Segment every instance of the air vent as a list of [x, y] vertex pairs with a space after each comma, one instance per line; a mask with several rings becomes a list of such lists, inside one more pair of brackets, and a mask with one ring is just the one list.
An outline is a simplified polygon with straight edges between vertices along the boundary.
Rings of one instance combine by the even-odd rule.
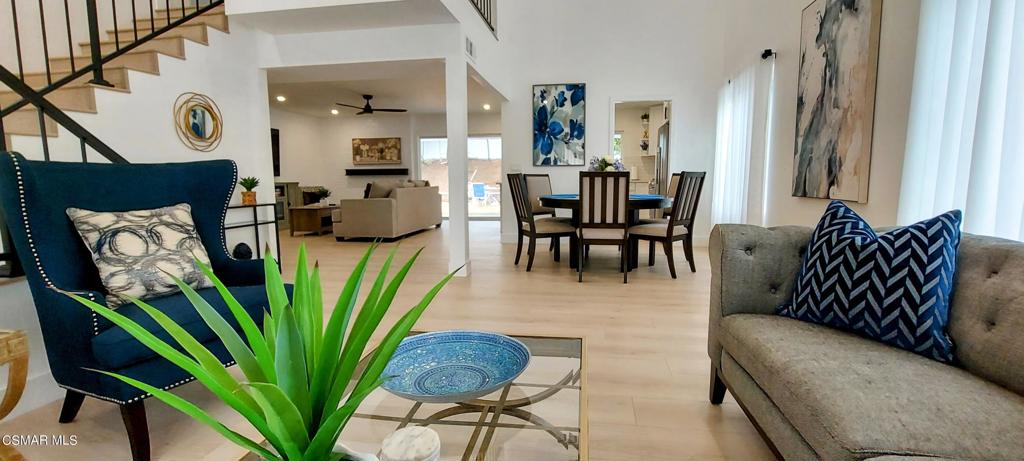
[[467, 56], [475, 60], [476, 56], [476, 50], [475, 45], [472, 40], [468, 37], [466, 37], [465, 42], [465, 48]]

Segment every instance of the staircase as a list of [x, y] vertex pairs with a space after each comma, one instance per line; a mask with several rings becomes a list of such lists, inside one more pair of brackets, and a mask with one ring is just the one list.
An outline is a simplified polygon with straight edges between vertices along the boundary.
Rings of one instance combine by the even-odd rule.
[[[103, 74], [110, 87], [89, 83], [93, 76], [89, 72], [46, 94], [45, 98], [60, 110], [66, 112], [97, 113], [96, 91], [131, 92], [128, 75], [130, 71], [159, 75], [159, 54], [186, 60], [185, 40], [207, 45], [210, 28], [229, 33], [228, 20], [222, 4], [137, 46], [103, 65]], [[110, 55], [134, 41], [137, 34], [150, 33], [153, 29], [166, 25], [169, 20], [179, 19], [191, 9], [172, 8], [155, 10], [152, 22], [149, 17], [136, 19], [133, 27], [130, 17], [127, 24], [114, 29], [107, 29], [102, 41], [98, 43], [101, 53]], [[48, 116], [41, 125], [37, 108], [30, 104], [20, 108], [3, 118], [4, 147], [12, 146], [11, 136], [25, 136], [40, 137], [44, 130], [47, 137], [57, 137], [58, 123]], [[74, 67], [70, 56], [50, 57], [48, 61], [50, 68], [50, 76], [45, 72], [26, 72], [21, 80], [34, 90], [41, 90], [91, 63], [90, 50], [92, 43], [84, 42], [77, 44], [81, 52], [74, 57]], [[0, 92], [0, 108], [9, 107], [24, 99], [19, 93], [9, 89]]]
[[[164, 0], [165, 9], [154, 9], [153, 0], [130, 0], [130, 11], [125, 11], [125, 1], [99, 0], [111, 15], [112, 29], [100, 32], [98, 0], [64, 0], [62, 17], [57, 18], [58, 28], [44, 18], [44, 1], [38, 2], [39, 24], [19, 24], [16, 0], [12, 0], [14, 50], [2, 49], [17, 56], [17, 68], [12, 70], [0, 65], [0, 152], [12, 149], [14, 138], [26, 136], [36, 138], [42, 147], [42, 155], [28, 155], [31, 159], [50, 161], [49, 140], [64, 132], [78, 139], [82, 163], [91, 161], [123, 163], [128, 161], [66, 113], [98, 113], [96, 93], [100, 91], [131, 93], [129, 73], [137, 72], [159, 75], [160, 54], [186, 60], [186, 40], [207, 46], [211, 28], [227, 34], [229, 30], [222, 0], [180, 0], [179, 7], [172, 7], [170, 0]], [[23, 68], [23, 54], [19, 34], [37, 33], [41, 28], [44, 71]], [[0, 215], [0, 277], [15, 277], [23, 274]], [[62, 56], [51, 56], [46, 37], [48, 33], [52, 37], [67, 36], [67, 43], [57, 48], [68, 52]], [[89, 31], [89, 41], [73, 43], [71, 29]], [[78, 17], [73, 24], [69, 6], [84, 6], [86, 18]], [[59, 7], [60, 3], [47, 1], [46, 8]], [[27, 140], [18, 139], [21, 147]], [[33, 2], [20, 2], [23, 7]]]

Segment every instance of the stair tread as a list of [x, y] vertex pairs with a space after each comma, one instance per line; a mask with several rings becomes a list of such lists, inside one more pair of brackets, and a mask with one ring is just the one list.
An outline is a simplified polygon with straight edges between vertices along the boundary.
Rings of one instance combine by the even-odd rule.
[[[159, 52], [155, 50], [152, 50], [136, 48], [128, 51], [123, 54], [125, 55], [148, 54], [159, 54]], [[51, 62], [52, 60], [67, 61], [71, 59], [71, 58], [67, 56], [61, 56], [57, 57], [50, 57]], [[88, 56], [75, 56], [74, 59], [79, 60], [92, 59]], [[104, 67], [105, 71], [108, 67]]]
[[[133, 33], [136, 29], [129, 27], [122, 27], [124, 28], [112, 29], [108, 29], [105, 31], [109, 34], [116, 33]], [[209, 27], [204, 23], [196, 23], [188, 22], [177, 27]], [[152, 32], [152, 29], [148, 28], [143, 28], [138, 28], [140, 35], [144, 32]], [[157, 24], [158, 29], [166, 25], [167, 24]], [[148, 17], [144, 19], [138, 19], [138, 21], [148, 21]], [[172, 32], [175, 28], [170, 29]]]
[[[116, 45], [120, 43], [126, 46], [131, 43], [123, 40], [119, 41], [111, 40], [102, 40], [98, 43], [101, 45]], [[160, 36], [152, 38], [151, 40], [174, 40], [172, 39], [185, 40], [186, 37], [172, 35], [170, 36]], [[86, 46], [90, 46], [92, 42], [79, 42], [79, 45], [84, 47]]]

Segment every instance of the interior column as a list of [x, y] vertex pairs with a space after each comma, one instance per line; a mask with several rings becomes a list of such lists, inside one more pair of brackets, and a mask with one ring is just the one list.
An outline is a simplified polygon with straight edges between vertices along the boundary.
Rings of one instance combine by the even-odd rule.
[[446, 59], [446, 108], [447, 142], [449, 218], [448, 246], [449, 250], [449, 271], [464, 266], [458, 275], [467, 277], [470, 272], [468, 229], [468, 198], [467, 194], [468, 174], [468, 106], [467, 63], [461, 53]]

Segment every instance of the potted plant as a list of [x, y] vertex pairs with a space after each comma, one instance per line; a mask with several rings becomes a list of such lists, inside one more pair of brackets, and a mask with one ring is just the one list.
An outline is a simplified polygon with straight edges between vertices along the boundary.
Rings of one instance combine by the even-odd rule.
[[417, 251], [388, 282], [387, 278], [396, 249], [387, 256], [346, 337], [348, 327], [369, 260], [377, 247], [376, 243], [367, 250], [350, 275], [329, 318], [324, 318], [319, 267], [308, 270], [305, 246], [300, 247], [291, 303], [274, 260], [266, 257], [264, 267], [270, 311], [265, 313], [262, 330], [238, 303], [207, 264], [196, 263], [214, 284], [242, 330], [241, 335], [189, 285], [176, 279], [177, 285], [225, 346], [245, 377], [237, 380], [214, 355], [165, 314], [142, 301], [132, 300], [179, 343], [170, 345], [123, 314], [72, 293], [65, 293], [120, 327], [161, 356], [189, 372], [226, 405], [243, 416], [267, 441], [264, 445], [233, 430], [196, 405], [176, 395], [130, 377], [93, 369], [144, 391], [215, 430], [225, 438], [268, 461], [338, 461], [353, 455], [337, 439], [362, 400], [388, 378], [380, 376], [396, 349], [443, 286], [453, 277], [454, 271], [435, 285], [391, 327], [376, 349], [371, 352], [365, 367], [357, 373], [357, 365], [421, 250]]
[[313, 199], [317, 202], [321, 202], [331, 196], [331, 191], [323, 186], [319, 186], [310, 192]]
[[259, 179], [255, 177], [244, 177], [239, 180], [239, 185], [244, 189], [241, 193], [243, 205], [255, 205], [257, 202], [256, 197], [256, 193], [254, 190], [260, 183]]

